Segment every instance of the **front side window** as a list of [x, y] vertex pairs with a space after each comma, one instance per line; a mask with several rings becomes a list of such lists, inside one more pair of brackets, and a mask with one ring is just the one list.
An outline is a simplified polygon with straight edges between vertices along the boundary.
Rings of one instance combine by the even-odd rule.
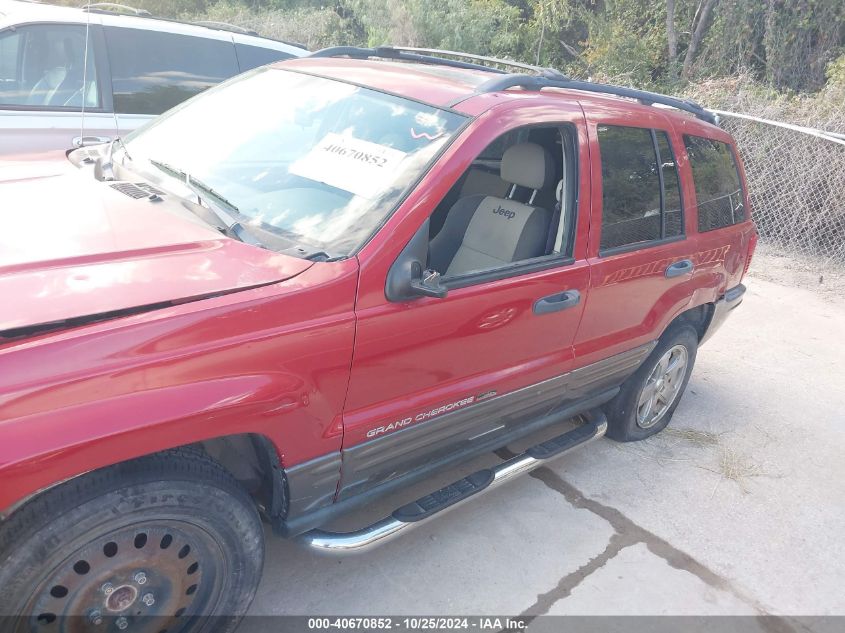
[[598, 125], [598, 134], [601, 158], [603, 203], [600, 251], [675, 237], [683, 235], [683, 213], [677, 168], [668, 135], [664, 131], [611, 125]]
[[464, 122], [465, 117], [406, 99], [337, 81], [266, 67], [245, 74], [172, 111], [127, 137], [126, 148], [133, 165], [156, 172], [163, 163], [212, 189], [234, 207], [239, 220], [269, 238], [324, 251], [332, 257], [350, 254], [369, 238]]
[[115, 112], [130, 114], [160, 114], [211, 86], [237, 74], [239, 70], [232, 42], [145, 30], [106, 26], [105, 31], [111, 69]]
[[560, 260], [572, 255], [577, 199], [577, 163], [576, 132], [573, 126], [566, 124], [558, 126], [536, 126], [520, 128], [501, 135], [480, 153], [432, 213], [429, 224], [429, 266], [449, 281], [459, 278], [472, 283], [485, 278], [479, 274], [501, 270], [503, 275], [519, 274], [520, 269], [513, 266], [544, 258]]
[[698, 228], [701, 233], [738, 223], [745, 219], [744, 198], [735, 157], [731, 149], [726, 143], [701, 137], [685, 135], [684, 141], [692, 170], [698, 209]]
[[82, 25], [39, 24], [22, 26], [0, 33], [0, 106], [12, 107], [21, 106], [48, 109], [81, 109], [83, 104], [89, 108], [98, 108], [101, 104], [94, 61], [95, 53], [90, 35], [86, 52], [86, 27]]

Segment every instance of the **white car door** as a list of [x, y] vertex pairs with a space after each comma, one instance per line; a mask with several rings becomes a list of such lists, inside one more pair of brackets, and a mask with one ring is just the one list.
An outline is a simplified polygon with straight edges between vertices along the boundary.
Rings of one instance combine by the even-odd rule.
[[18, 155], [69, 149], [76, 146], [110, 141], [116, 133], [116, 121], [111, 109], [111, 96], [106, 92], [101, 62], [102, 38], [99, 25], [45, 23], [16, 25], [0, 31], [0, 158]]

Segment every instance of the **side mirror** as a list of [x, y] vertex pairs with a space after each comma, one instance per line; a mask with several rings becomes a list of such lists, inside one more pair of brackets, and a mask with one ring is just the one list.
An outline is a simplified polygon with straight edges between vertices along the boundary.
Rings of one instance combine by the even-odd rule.
[[392, 302], [404, 302], [424, 296], [439, 298], [447, 297], [448, 289], [441, 284], [439, 272], [425, 269], [428, 254], [429, 236], [429, 223], [427, 219], [402, 251], [391, 267], [388, 273], [385, 286], [385, 297]]
[[410, 286], [412, 291], [421, 296], [426, 296], [438, 298], [445, 298], [449, 290], [440, 283], [440, 272], [428, 269], [423, 271], [420, 279], [412, 279]]

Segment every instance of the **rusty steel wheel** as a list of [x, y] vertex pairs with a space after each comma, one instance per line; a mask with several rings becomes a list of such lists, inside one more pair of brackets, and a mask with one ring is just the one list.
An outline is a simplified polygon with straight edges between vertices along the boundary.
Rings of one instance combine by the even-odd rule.
[[50, 629], [47, 625], [60, 618], [66, 621], [65, 631], [88, 631], [106, 623], [102, 630], [115, 629], [142, 633], [175, 630], [180, 620], [206, 611], [207, 605], [219, 599], [220, 586], [217, 561], [222, 559], [218, 544], [202, 529], [192, 525], [172, 523], [166, 524], [148, 523], [125, 527], [101, 536], [70, 555], [41, 583], [24, 609], [31, 619], [29, 629]]
[[[106, 488], [93, 496], [84, 477], [73, 480], [38, 497], [12, 516], [0, 533], [0, 622], [12, 623], [11, 631], [33, 633], [162, 633], [231, 631], [250, 603], [260, 576], [263, 549], [262, 530], [254, 504], [221, 467], [200, 453], [189, 452], [139, 459], [140, 464], [120, 465], [95, 474], [94, 488]], [[22, 526], [40, 517], [41, 523], [30, 530]], [[10, 534], [16, 523], [22, 528], [19, 534]], [[78, 496], [88, 497], [84, 502], [73, 502]]]

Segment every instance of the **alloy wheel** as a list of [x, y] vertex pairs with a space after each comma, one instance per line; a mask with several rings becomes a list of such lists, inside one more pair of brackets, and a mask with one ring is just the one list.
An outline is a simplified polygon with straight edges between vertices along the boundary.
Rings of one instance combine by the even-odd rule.
[[684, 379], [688, 362], [688, 353], [685, 346], [679, 344], [672, 347], [662, 355], [649, 375], [640, 393], [638, 400], [636, 416], [638, 427], [645, 429], [650, 428], [659, 422], [666, 414], [679, 395]]

